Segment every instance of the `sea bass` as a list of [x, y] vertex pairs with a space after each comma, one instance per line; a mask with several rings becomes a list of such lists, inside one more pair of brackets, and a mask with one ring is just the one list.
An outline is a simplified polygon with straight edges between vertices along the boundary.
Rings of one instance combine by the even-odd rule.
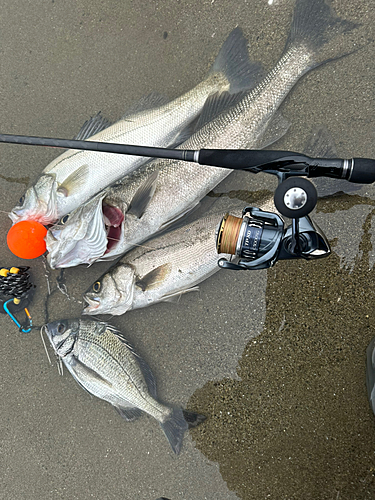
[[[83, 297], [88, 304], [82, 313], [89, 315], [103, 314], [120, 315], [130, 310], [148, 306], [163, 301], [173, 301], [185, 293], [198, 290], [197, 285], [219, 270], [218, 261], [221, 257], [230, 260], [230, 255], [218, 254], [216, 249], [217, 229], [222, 218], [226, 212], [241, 218], [245, 202], [223, 195], [214, 201], [204, 215], [191, 222], [153, 239], [126, 254], [87, 290]], [[332, 137], [325, 127], [319, 126], [314, 129], [303, 149], [303, 153], [312, 157], [325, 158], [336, 157], [336, 148]], [[326, 195], [331, 189], [333, 193], [349, 188], [341, 181], [336, 179], [337, 183], [332, 187], [325, 177], [311, 180], [321, 195]], [[274, 203], [274, 197], [271, 193], [264, 196], [255, 203], [256, 207], [266, 212], [278, 213]]]
[[[222, 254], [218, 255], [216, 248], [216, 230], [225, 212], [228, 211], [233, 215], [240, 217], [245, 202], [233, 201], [226, 197], [222, 197], [217, 200], [205, 215], [190, 223], [160, 236], [147, 241], [146, 245], [132, 250], [123, 257], [86, 291], [83, 297], [88, 304], [82, 313], [90, 315], [102, 314], [121, 315], [129, 310], [145, 307], [163, 301], [169, 301], [187, 292], [197, 290], [197, 285], [219, 270], [218, 260], [223, 257], [230, 259], [230, 255]], [[263, 211], [275, 211], [272, 195], [257, 204]]]
[[[228, 169], [201, 166], [197, 164], [174, 160], [155, 160], [128, 176], [121, 184], [102, 193], [95, 199], [84, 205], [48, 232], [47, 239], [48, 261], [52, 267], [69, 267], [84, 263], [91, 264], [97, 260], [109, 260], [114, 259], [161, 230], [196, 206], [202, 198], [230, 173]], [[335, 16], [324, 0], [297, 0], [290, 33], [283, 55], [273, 70], [249, 92], [228, 96], [225, 92], [211, 96], [206, 102], [197, 126], [197, 131], [179, 148], [194, 150], [205, 148], [234, 149], [265, 147], [278, 139], [286, 132], [288, 125], [277, 112], [279, 106], [299, 79], [311, 69], [336, 56], [343, 55], [336, 52], [344, 46], [339, 36], [355, 26]]]
[[55, 352], [62, 360], [69, 371], [77, 382], [91, 394], [112, 404], [124, 419], [128, 421], [134, 420], [144, 412], [154, 417], [160, 424], [175, 454], [180, 453], [184, 432], [190, 427], [195, 426], [204, 420], [204, 416], [162, 404], [157, 400], [155, 379], [150, 369], [119, 331], [106, 323], [77, 318], [73, 319], [61, 320], [49, 323], [45, 327], [50, 342]]
[[[79, 134], [78, 139], [113, 143], [134, 144], [165, 147], [182, 142], [190, 135], [189, 125], [199, 114], [208, 96], [218, 91], [226, 90], [233, 94], [247, 87], [249, 77], [247, 42], [237, 27], [228, 37], [220, 51], [207, 78], [193, 89], [180, 97], [170, 102], [161, 102], [161, 97], [153, 94], [141, 100], [136, 108], [127, 113], [121, 120], [111, 125], [99, 115], [88, 121]], [[49, 224], [75, 209], [103, 189], [145, 163], [147, 158], [87, 151], [68, 150], [50, 163], [33, 186], [29, 188], [21, 199], [19, 205], [13, 209], [9, 215], [14, 223], [26, 219], [36, 220], [44, 224]]]

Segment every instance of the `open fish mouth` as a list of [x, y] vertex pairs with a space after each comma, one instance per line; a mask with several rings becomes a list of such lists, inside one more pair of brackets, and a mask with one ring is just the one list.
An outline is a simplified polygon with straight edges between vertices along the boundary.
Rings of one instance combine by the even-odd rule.
[[104, 255], [106, 255], [116, 248], [121, 239], [122, 233], [122, 224], [124, 220], [124, 214], [119, 208], [112, 205], [109, 205], [102, 201], [102, 207], [103, 219], [106, 231], [107, 239], [107, 247]]
[[124, 214], [119, 208], [105, 203], [103, 195], [79, 210], [63, 217], [57, 226], [51, 227], [47, 234], [46, 240], [48, 253], [47, 259], [52, 268], [60, 268], [71, 267], [83, 264], [91, 265], [96, 261], [112, 254], [121, 240], [123, 233]]

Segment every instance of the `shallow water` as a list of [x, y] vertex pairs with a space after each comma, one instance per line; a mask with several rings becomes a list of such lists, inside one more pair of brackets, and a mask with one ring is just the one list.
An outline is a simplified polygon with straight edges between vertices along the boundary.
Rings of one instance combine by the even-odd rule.
[[[37, 332], [21, 336], [6, 316], [0, 316], [3, 339], [0, 350], [1, 372], [1, 467], [0, 498], [30, 499], [69, 498], [126, 498], [152, 500], [158, 497], [196, 499], [364, 499], [375, 498], [375, 422], [367, 401], [365, 382], [365, 350], [374, 334], [374, 224], [375, 186], [365, 186], [354, 193], [320, 199], [313, 216], [332, 243], [332, 257], [316, 262], [280, 262], [270, 271], [236, 273], [220, 271], [200, 286], [200, 293], [184, 295], [178, 305], [165, 303], [110, 320], [120, 328], [150, 365], [156, 377], [161, 400], [187, 406], [207, 415], [207, 421], [186, 436], [181, 456], [174, 457], [157, 423], [146, 416], [133, 423], [125, 423], [109, 405], [87, 395], [68, 374], [59, 377], [56, 364], [50, 368]], [[181, 2], [84, 1], [14, 2], [5, 1], [0, 22], [2, 132], [72, 138], [86, 119], [101, 110], [106, 117], [115, 121], [132, 102], [154, 89], [174, 97], [192, 87], [203, 78], [230, 29], [240, 24], [249, 40], [251, 54], [269, 69], [277, 61], [286, 40], [293, 2], [213, 0]], [[375, 157], [374, 94], [374, 45], [369, 45], [354, 55], [326, 65], [306, 76], [293, 90], [281, 109], [292, 124], [287, 136], [274, 147], [300, 151], [316, 124], [324, 124], [333, 136], [340, 157]], [[81, 314], [81, 294], [109, 265], [102, 263], [65, 272], [70, 299], [57, 291], [46, 301], [48, 289], [42, 257], [30, 263], [37, 292], [30, 308], [35, 324]], [[1, 210], [8, 212], [57, 151], [43, 148], [0, 145]], [[214, 192], [233, 192], [247, 203], [256, 203], [263, 192], [275, 190], [275, 178], [236, 172]], [[338, 0], [333, 3], [339, 15], [362, 24], [355, 42], [374, 40], [375, 14], [370, 0]], [[5, 213], [0, 222], [2, 233], [2, 266], [30, 264], [11, 255], [5, 244], [10, 222]], [[59, 272], [47, 272], [52, 290]]]

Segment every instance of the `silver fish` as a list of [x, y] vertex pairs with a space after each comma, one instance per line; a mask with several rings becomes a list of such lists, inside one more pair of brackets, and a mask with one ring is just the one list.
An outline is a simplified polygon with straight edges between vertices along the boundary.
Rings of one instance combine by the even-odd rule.
[[[196, 206], [202, 198], [231, 172], [226, 169], [200, 166], [196, 164], [173, 160], [155, 160], [129, 176], [120, 185], [108, 190], [70, 215], [47, 233], [48, 261], [52, 267], [69, 267], [84, 263], [90, 264], [98, 260], [112, 260], [126, 252], [133, 246], [141, 243]], [[297, 0], [289, 37], [281, 59], [269, 74], [248, 93], [228, 97], [225, 92], [210, 97], [206, 103], [197, 126], [198, 130], [179, 148], [194, 150], [204, 148], [236, 149], [265, 147], [284, 135], [289, 126], [276, 111], [291, 89], [302, 76], [325, 61], [339, 55], [337, 51], [343, 46], [336, 37], [355, 26], [337, 18], [323, 0]], [[336, 45], [330, 43], [334, 38]]]
[[[217, 228], [225, 211], [240, 218], [245, 204], [239, 200], [221, 196], [210, 207], [204, 215], [190, 223], [150, 240], [144, 245], [129, 252], [87, 290], [83, 297], [88, 304], [82, 313], [87, 315], [105, 314], [120, 315], [131, 309], [141, 308], [162, 301], [171, 301], [188, 292], [198, 290], [197, 285], [219, 270], [218, 260], [223, 257], [229, 259], [230, 255], [222, 254], [218, 255], [216, 249]], [[331, 158], [336, 156], [336, 148], [332, 137], [325, 127], [316, 127], [303, 148], [303, 153], [317, 158]], [[272, 194], [257, 202], [257, 207], [266, 212], [277, 212]], [[330, 186], [325, 185], [326, 179], [313, 179], [313, 183], [320, 193], [326, 194]], [[340, 191], [344, 186], [338, 181]]]
[[[207, 78], [193, 89], [180, 97], [170, 102], [160, 102], [160, 96], [151, 95], [140, 102], [136, 109], [129, 112], [118, 122], [110, 126], [100, 115], [87, 122], [77, 138], [84, 140], [166, 147], [184, 140], [191, 132], [183, 134], [183, 130], [199, 115], [208, 96], [218, 91], [228, 90], [232, 93], [241, 90], [248, 83], [247, 43], [238, 27], [231, 32], [221, 49]], [[29, 188], [21, 199], [19, 205], [13, 209], [9, 215], [14, 223], [26, 219], [33, 219], [45, 224], [50, 224], [78, 207], [97, 193], [147, 161], [147, 158], [87, 151], [68, 150], [50, 163], [33, 186]]]
[[198, 414], [162, 404], [157, 400], [155, 379], [150, 369], [119, 331], [106, 323], [83, 319], [79, 318], [55, 321], [47, 324], [45, 328], [51, 344], [55, 352], [63, 361], [65, 365], [76, 381], [91, 394], [112, 404], [124, 419], [128, 421], [134, 420], [144, 412], [155, 418], [160, 424], [174, 452], [178, 454], [181, 448], [184, 432], [190, 427], [196, 426], [206, 418]]
[[[226, 254], [217, 254], [215, 232], [225, 212], [229, 210], [232, 215], [240, 216], [245, 203], [237, 201], [232, 203], [228, 198], [224, 197], [218, 200], [204, 216], [188, 224], [148, 241], [144, 246], [132, 250], [123, 257], [86, 291], [83, 297], [88, 304], [82, 313], [89, 315], [103, 314], [120, 315], [130, 310], [145, 307], [163, 301], [170, 301], [182, 294], [199, 289], [197, 285], [218, 271], [218, 259], [222, 257], [229, 258]], [[262, 209], [268, 211], [275, 211], [272, 195], [257, 206]]]

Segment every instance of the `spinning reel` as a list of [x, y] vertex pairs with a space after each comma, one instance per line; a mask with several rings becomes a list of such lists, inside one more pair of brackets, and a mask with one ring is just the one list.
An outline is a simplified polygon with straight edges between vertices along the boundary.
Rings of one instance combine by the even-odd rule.
[[277, 210], [284, 216], [293, 220], [290, 226], [285, 227], [283, 219], [275, 213], [267, 212], [255, 207], [245, 207], [241, 218], [226, 214], [223, 218], [217, 231], [216, 244], [217, 252], [229, 254], [238, 257], [237, 263], [223, 258], [219, 259], [218, 264], [221, 268], [236, 270], [269, 268], [279, 260], [302, 258], [310, 260], [328, 256], [331, 252], [329, 244], [323, 232], [309, 217], [309, 213], [315, 208], [317, 200], [317, 192], [312, 183], [306, 179], [299, 177], [293, 177], [283, 180], [286, 175], [271, 171], [281, 180], [275, 192], [274, 201]]

